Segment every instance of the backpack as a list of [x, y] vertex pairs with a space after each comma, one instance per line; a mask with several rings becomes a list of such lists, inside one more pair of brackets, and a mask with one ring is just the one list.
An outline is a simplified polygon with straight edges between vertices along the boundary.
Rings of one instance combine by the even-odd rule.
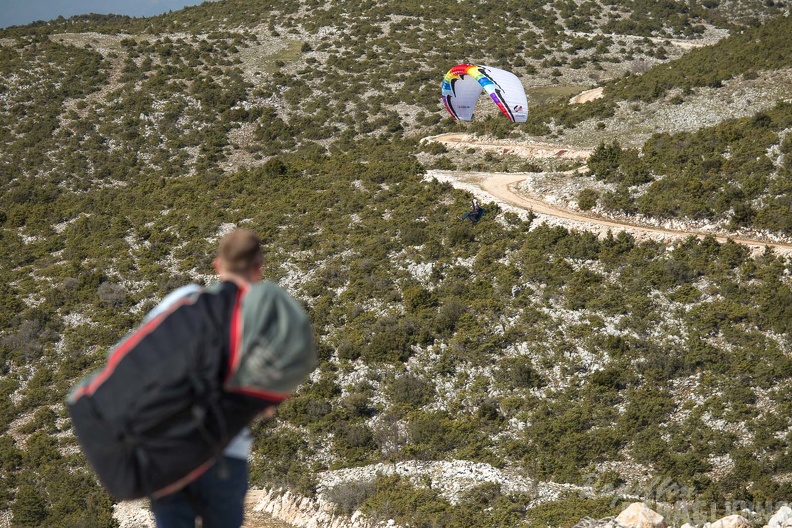
[[282, 402], [316, 366], [316, 353], [309, 321], [299, 304], [274, 283], [238, 284], [229, 281], [218, 284], [182, 299], [166, 311], [139, 326], [111, 349], [105, 366], [76, 385], [66, 400], [76, 436], [90, 464], [109, 493], [120, 500], [163, 496], [178, 490], [199, 476], [212, 465], [228, 443], [264, 409]]

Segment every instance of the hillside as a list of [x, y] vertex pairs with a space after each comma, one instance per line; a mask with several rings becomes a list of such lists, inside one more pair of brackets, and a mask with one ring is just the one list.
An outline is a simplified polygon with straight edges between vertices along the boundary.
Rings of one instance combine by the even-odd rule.
[[[301, 300], [312, 317], [320, 349], [320, 367], [271, 422], [256, 424], [250, 485], [335, 502], [338, 512], [411, 526], [571, 526], [582, 519], [615, 515], [624, 501], [646, 500], [673, 524], [701, 524], [747, 506], [760, 526], [792, 492], [790, 457], [792, 265], [786, 253], [703, 237], [654, 239], [557, 223], [529, 209], [511, 209], [483, 195], [486, 217], [477, 224], [459, 221], [476, 188], [456, 188], [436, 175], [491, 172], [528, 174], [554, 197], [574, 188], [565, 198], [579, 213], [703, 228], [720, 235], [754, 234], [792, 244], [792, 210], [789, 206], [792, 54], [787, 6], [778, 2], [475, 2], [345, 2], [223, 0], [148, 19], [89, 16], [0, 30], [0, 526], [114, 526], [113, 503], [96, 482], [78, 448], [62, 402], [72, 383], [102, 363], [108, 349], [169, 291], [189, 281], [212, 281], [211, 259], [218, 237], [236, 225], [256, 230], [266, 245], [266, 273]], [[451, 65], [464, 60], [511, 69], [525, 82], [531, 107], [527, 124], [512, 125], [481, 100], [475, 121], [455, 124], [438, 103], [440, 78]], [[482, 143], [547, 144], [591, 153], [582, 172], [580, 159], [527, 157], [515, 149], [453, 148], [422, 138], [451, 133], [473, 135]], [[596, 86], [604, 97], [577, 105], [569, 99]]]

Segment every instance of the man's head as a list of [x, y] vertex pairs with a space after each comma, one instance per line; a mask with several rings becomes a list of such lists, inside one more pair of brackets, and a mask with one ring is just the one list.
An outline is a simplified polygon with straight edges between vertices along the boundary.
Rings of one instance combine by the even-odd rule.
[[256, 234], [251, 231], [243, 229], [237, 229], [226, 235], [221, 239], [214, 263], [215, 269], [221, 277], [232, 275], [240, 277], [255, 283], [261, 279], [261, 268], [263, 264], [263, 257], [260, 240]]

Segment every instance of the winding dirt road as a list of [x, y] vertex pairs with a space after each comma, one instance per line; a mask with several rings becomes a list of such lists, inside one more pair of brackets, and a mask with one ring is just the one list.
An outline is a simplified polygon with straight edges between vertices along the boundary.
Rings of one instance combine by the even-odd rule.
[[[592, 231], [603, 237], [607, 232], [628, 231], [639, 239], [676, 240], [694, 236], [701, 238], [712, 236], [721, 243], [729, 240], [750, 247], [753, 254], [761, 254], [767, 245], [774, 249], [777, 254], [792, 255], [792, 243], [774, 240], [763, 240], [689, 228], [683, 230], [654, 226], [620, 219], [616, 220], [585, 213], [550, 203], [541, 196], [530, 194], [520, 188], [520, 183], [529, 178], [531, 174], [521, 173], [495, 173], [429, 170], [429, 176], [475, 193], [489, 195], [495, 202], [522, 210], [529, 210], [540, 217], [547, 216], [550, 224], [561, 224], [567, 227]], [[426, 139], [443, 143], [450, 148], [473, 148], [490, 151], [494, 150], [526, 157], [549, 157], [585, 160], [592, 151], [581, 149], [565, 148], [544, 144], [516, 144], [510, 141], [488, 140], [474, 140], [463, 134], [447, 134]]]

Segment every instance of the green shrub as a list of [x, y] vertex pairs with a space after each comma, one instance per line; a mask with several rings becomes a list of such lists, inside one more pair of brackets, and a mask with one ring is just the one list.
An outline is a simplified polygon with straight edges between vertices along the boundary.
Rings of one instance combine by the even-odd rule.
[[0, 438], [0, 460], [2, 460], [2, 465], [0, 466], [6, 474], [10, 474], [21, 466], [23, 462], [23, 453], [16, 447], [16, 443], [13, 438], [7, 435], [2, 435]]
[[594, 190], [589, 188], [585, 188], [579, 192], [577, 197], [578, 203], [579, 208], [584, 211], [588, 211], [597, 205], [597, 202], [599, 197], [599, 193]]
[[325, 491], [326, 498], [336, 506], [341, 514], [350, 515], [361, 508], [364, 503], [376, 493], [376, 484], [372, 482], [362, 481], [353, 481], [339, 484]]
[[558, 500], [542, 504], [529, 510], [527, 514], [527, 519], [532, 526], [572, 526], [584, 518], [598, 519], [617, 515], [623, 508], [610, 497], [591, 498], [569, 495]]
[[309, 454], [307, 442], [301, 433], [286, 429], [275, 430], [270, 423], [263, 422], [253, 427], [254, 445], [249, 480], [253, 486], [283, 486], [305, 496], [313, 496], [316, 484], [308, 465], [307, 458]]
[[503, 384], [507, 387], [518, 389], [540, 388], [546, 384], [542, 377], [535, 369], [530, 358], [523, 356], [514, 358], [507, 358], [499, 362], [498, 367], [494, 374], [495, 380]]
[[435, 391], [434, 384], [430, 381], [421, 376], [413, 374], [408, 374], [396, 377], [388, 386], [386, 392], [391, 399], [396, 404], [402, 404], [414, 408], [420, 407], [427, 404], [434, 399]]
[[19, 485], [11, 510], [13, 514], [13, 526], [21, 528], [38, 528], [49, 515], [47, 502], [44, 494], [42, 490], [36, 486], [28, 484]]
[[413, 524], [421, 526], [438, 526], [452, 509], [451, 505], [434, 490], [414, 487], [406, 481], [395, 475], [379, 477], [375, 482], [375, 492], [363, 502], [362, 511], [368, 516], [374, 519], [383, 521], [392, 519], [401, 524]]

